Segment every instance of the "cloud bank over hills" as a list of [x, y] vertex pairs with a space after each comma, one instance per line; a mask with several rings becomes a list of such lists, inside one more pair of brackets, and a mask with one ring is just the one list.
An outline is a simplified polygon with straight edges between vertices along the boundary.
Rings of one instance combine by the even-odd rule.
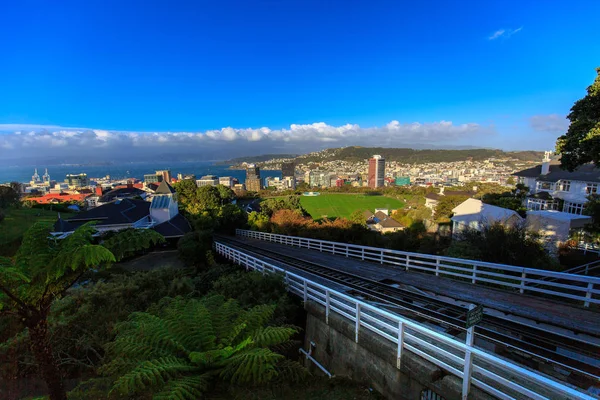
[[454, 124], [449, 121], [426, 123], [402, 123], [394, 120], [381, 127], [362, 127], [356, 124], [334, 126], [321, 122], [303, 125], [293, 124], [284, 129], [256, 128], [239, 129], [230, 127], [200, 132], [137, 132], [35, 125], [0, 124], [0, 161], [55, 160], [64, 162], [146, 160], [156, 157], [178, 159], [202, 158], [207, 160], [226, 159], [240, 155], [272, 153], [303, 153], [325, 148], [355, 145], [366, 146], [431, 148], [452, 147], [465, 143], [474, 144], [497, 133], [493, 125], [484, 126], [476, 123]]

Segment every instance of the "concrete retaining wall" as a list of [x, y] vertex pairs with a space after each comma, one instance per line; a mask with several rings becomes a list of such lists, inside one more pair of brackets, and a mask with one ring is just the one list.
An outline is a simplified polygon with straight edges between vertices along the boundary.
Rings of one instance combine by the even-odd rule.
[[[404, 349], [400, 369], [396, 368], [397, 347], [389, 341], [363, 328], [359, 331], [359, 341], [355, 342], [354, 324], [335, 314], [329, 315], [329, 325], [325, 321], [325, 310], [321, 305], [310, 302], [306, 305], [307, 313], [307, 321], [304, 349], [309, 350], [311, 341], [317, 344], [311, 355], [333, 374], [339, 376], [346, 376], [370, 386], [389, 399], [419, 400], [423, 389], [431, 389], [448, 400], [460, 400], [462, 381], [457, 377], [447, 374], [435, 365]], [[472, 387], [469, 399], [492, 399], [492, 397]], [[308, 359], [306, 365], [315, 374], [321, 373]]]

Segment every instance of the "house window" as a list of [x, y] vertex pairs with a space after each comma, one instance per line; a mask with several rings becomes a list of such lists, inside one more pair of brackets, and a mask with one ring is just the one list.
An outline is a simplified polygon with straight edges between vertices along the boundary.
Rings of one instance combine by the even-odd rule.
[[587, 183], [586, 188], [586, 194], [590, 195], [591, 194], [598, 194], [598, 183]]
[[554, 188], [554, 184], [551, 182], [542, 181], [538, 181], [537, 184], [537, 189], [540, 190], [553, 190]]
[[570, 189], [571, 181], [565, 180], [560, 180], [559, 183], [558, 190], [567, 192], [571, 190]]
[[556, 204], [554, 201], [550, 200], [551, 201], [545, 200], [532, 198], [528, 198], [530, 199], [527, 199], [527, 204], [526, 206], [527, 210], [533, 211], [548, 210], [555, 210], [556, 208]]
[[564, 204], [563, 208], [563, 212], [580, 215], [582, 214], [584, 207], [584, 205], [580, 203], [574, 203], [565, 201]]

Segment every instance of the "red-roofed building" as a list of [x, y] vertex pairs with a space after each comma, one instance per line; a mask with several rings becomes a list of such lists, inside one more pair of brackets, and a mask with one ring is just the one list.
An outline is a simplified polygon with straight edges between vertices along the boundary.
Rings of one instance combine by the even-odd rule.
[[30, 201], [35, 202], [39, 204], [54, 204], [72, 201], [79, 202], [83, 200], [91, 194], [80, 194], [58, 193], [51, 193], [38, 197], [29, 197], [24, 199], [24, 201]]

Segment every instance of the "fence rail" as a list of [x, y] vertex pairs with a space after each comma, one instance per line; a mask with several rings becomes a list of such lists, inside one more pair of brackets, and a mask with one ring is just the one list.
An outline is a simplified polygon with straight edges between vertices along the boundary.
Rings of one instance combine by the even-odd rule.
[[397, 346], [397, 368], [401, 369], [402, 353], [407, 350], [427, 360], [463, 380], [462, 398], [467, 399], [471, 384], [500, 399], [556, 399], [560, 398], [592, 400], [596, 398], [574, 388], [489, 353], [408, 319], [396, 315], [307, 279], [222, 243], [217, 240], [215, 244], [216, 251], [235, 263], [263, 273], [282, 273], [289, 291], [301, 297], [306, 303], [310, 301], [319, 304], [325, 308], [326, 321], [328, 324], [330, 315], [335, 314], [351, 322], [355, 327], [355, 342], [359, 342], [359, 334], [364, 334], [367, 330], [386, 339]]
[[522, 293], [529, 292], [546, 294], [561, 299], [567, 299], [582, 302], [586, 308], [591, 304], [600, 304], [600, 278], [596, 277], [550, 271], [447, 257], [379, 248], [300, 237], [237, 229], [236, 235], [325, 252], [370, 261], [402, 268], [407, 271], [412, 271], [422, 272], [468, 281], [474, 284], [483, 283], [499, 288], [513, 290]]

